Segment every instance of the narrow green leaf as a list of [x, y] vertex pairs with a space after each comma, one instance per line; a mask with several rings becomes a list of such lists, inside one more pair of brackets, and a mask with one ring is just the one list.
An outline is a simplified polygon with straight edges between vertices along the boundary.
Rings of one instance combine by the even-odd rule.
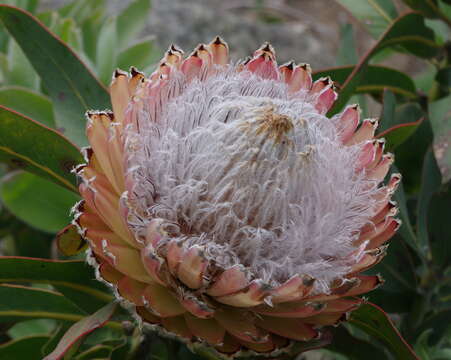
[[119, 49], [125, 48], [129, 43], [133, 42], [134, 38], [142, 31], [148, 20], [151, 4], [151, 0], [135, 0], [120, 14], [117, 19], [118, 39], [118, 43]]
[[435, 79], [440, 85], [443, 91], [450, 92], [451, 88], [451, 65], [448, 65], [437, 72]]
[[[396, 293], [405, 292], [415, 292], [417, 287], [417, 283], [414, 264], [410, 254], [409, 250], [400, 235], [396, 234], [390, 241], [389, 251], [382, 261], [367, 271], [368, 274], [381, 274], [385, 281], [381, 289], [387, 292]], [[371, 301], [375, 302], [373, 296], [373, 292], [368, 294]]]
[[41, 359], [52, 352], [59, 342], [59, 341], [64, 335], [70, 327], [71, 323], [67, 322], [59, 322], [57, 327], [54, 330], [54, 331], [49, 334], [50, 338], [46, 344], [41, 348], [41, 355], [42, 353]]
[[153, 39], [147, 39], [129, 47], [121, 52], [118, 57], [118, 67], [127, 71], [132, 65], [139, 69], [144, 69], [158, 61], [161, 55], [159, 51], [155, 47]]
[[[47, 258], [51, 256], [51, 250], [53, 239], [53, 234], [46, 233], [30, 227], [25, 224], [16, 217], [10, 213], [5, 211], [4, 214], [9, 215], [5, 220], [6, 224], [0, 224], [0, 227], [3, 231], [3, 236], [7, 236], [11, 241], [8, 246], [5, 246], [4, 251], [4, 255], [12, 255], [32, 257]], [[7, 241], [5, 245], [9, 244]]]
[[[409, 98], [417, 98], [415, 85], [409, 76], [397, 70], [383, 66], [377, 65], [369, 65], [366, 70], [366, 74], [358, 85], [355, 90], [356, 93], [364, 93], [377, 94], [381, 93], [386, 89], [388, 89], [394, 93], [405, 96]], [[335, 81], [341, 84], [345, 83], [347, 79], [352, 73], [354, 69], [354, 66], [341, 66], [317, 71], [313, 73], [313, 77], [315, 80], [325, 76], [330, 76]]]
[[77, 25], [73, 19], [68, 18], [66, 19], [61, 19], [61, 20], [54, 32], [58, 35], [60, 39], [74, 50], [78, 52], [82, 51], [82, 45], [81, 34], [80, 29], [78, 29]]
[[396, 102], [396, 98], [393, 92], [385, 88], [383, 95], [382, 111], [379, 122], [379, 126], [376, 133], [380, 133], [396, 125], [395, 116]]
[[333, 342], [326, 348], [332, 351], [345, 356], [349, 360], [362, 360], [362, 354], [365, 354], [365, 360], [380, 360], [385, 358], [386, 356], [383, 350], [374, 345], [369, 342], [360, 339], [351, 335], [351, 334], [345, 327], [341, 326], [333, 330]]
[[[402, 221], [402, 224], [398, 232], [412, 249], [417, 252], [419, 251], [418, 241], [412, 227], [408, 211], [406, 197], [402, 180], [392, 199], [397, 202], [399, 211], [399, 216]], [[399, 173], [398, 169], [394, 166], [392, 166], [391, 173]]]
[[417, 56], [426, 58], [435, 56], [441, 47], [434, 42], [434, 35], [433, 31], [424, 25], [424, 18], [420, 15], [416, 13], [407, 13], [394, 20], [384, 33], [380, 37], [376, 44], [361, 58], [359, 62], [353, 69], [351, 73], [347, 76], [339, 93], [339, 97], [330, 111], [328, 115], [332, 115], [340, 111], [345, 105], [356, 89], [366, 78], [368, 70], [368, 65], [370, 58], [386, 47], [401, 46], [410, 52]]
[[[355, 39], [354, 30], [352, 24], [345, 24], [341, 27], [340, 34], [340, 44], [336, 63], [338, 67], [346, 65], [355, 64], [358, 62], [358, 58], [357, 47], [355, 43]], [[365, 95], [360, 94], [352, 96], [349, 100], [351, 104], [358, 103], [361, 109], [361, 114], [362, 118], [367, 118], [367, 100]]]
[[6, 208], [17, 217], [34, 228], [51, 233], [55, 233], [59, 231], [71, 221], [70, 210], [79, 199], [77, 195], [66, 189], [47, 180], [30, 173], [21, 172], [9, 173], [0, 183], [0, 196]]
[[105, 359], [109, 359], [112, 351], [112, 348], [109, 346], [101, 345], [97, 345], [81, 353], [75, 357], [75, 360]]
[[8, 48], [7, 57], [7, 68], [4, 75], [5, 77], [5, 84], [9, 85], [22, 86], [28, 88], [37, 90], [39, 87], [39, 78], [30, 63], [30, 62], [24, 54], [22, 50], [19, 46], [14, 39], [10, 39]]
[[419, 57], [426, 58], [430, 58], [435, 56], [439, 53], [440, 46], [434, 42], [434, 32], [429, 28], [425, 26], [424, 19], [420, 14], [414, 13], [409, 13], [400, 17], [395, 21], [384, 35], [379, 40], [376, 49], [378, 51], [383, 48], [390, 46], [399, 45], [406, 49], [409, 52]]
[[69, 18], [73, 18], [77, 23], [81, 23], [91, 16], [94, 12], [98, 12], [105, 9], [105, 0], [74, 0], [63, 7], [59, 8], [58, 12], [62, 17]]
[[386, 151], [393, 151], [397, 147], [406, 141], [409, 137], [413, 135], [414, 133], [420, 125], [424, 119], [420, 119], [411, 123], [398, 124], [389, 129], [379, 134], [378, 137], [385, 138], [386, 142]]
[[451, 100], [451, 95], [447, 96], [447, 97], [429, 104], [430, 119], [434, 136], [434, 153], [442, 175], [442, 182], [445, 183], [451, 179], [451, 106], [450, 108]]
[[361, 0], [357, 1], [353, 0], [337, 0], [337, 2], [343, 6], [355, 16], [369, 30], [370, 34], [377, 38], [390, 24], [397, 16], [396, 8], [391, 0]]
[[33, 13], [37, 8], [39, 0], [3, 0], [2, 3], [14, 6], [19, 7]]
[[403, 185], [408, 193], [419, 191], [423, 161], [425, 155], [432, 142], [432, 132], [430, 123], [425, 116], [426, 115], [421, 108], [418, 103], [406, 103], [397, 107], [395, 115], [395, 123], [400, 124], [406, 122], [414, 122], [423, 117], [427, 120], [422, 122], [412, 136], [406, 140], [403, 144], [395, 149], [395, 154], [396, 164], [403, 176]]
[[32, 320], [28, 320], [17, 323], [8, 330], [7, 334], [13, 339], [18, 339], [27, 336], [41, 335], [45, 335], [52, 331], [55, 326], [55, 321], [46, 319], [36, 319]]
[[426, 253], [429, 249], [429, 238], [427, 230], [427, 215], [429, 211], [430, 200], [431, 200], [433, 194], [439, 190], [441, 183], [441, 174], [431, 148], [429, 149], [424, 158], [421, 187], [418, 197], [417, 214], [417, 235], [421, 249]]
[[53, 291], [30, 287], [23, 286], [2, 284], [0, 287], [0, 297], [2, 300], [0, 303], [0, 318], [2, 322], [14, 321], [37, 318], [42, 318], [72, 321], [77, 321], [84, 317], [84, 313], [78, 308], [60, 294]]
[[113, 299], [106, 286], [95, 280], [94, 269], [88, 265], [84, 261], [54, 260], [50, 260], [19, 257], [0, 257], [0, 282], [19, 283], [37, 283], [50, 284], [86, 311], [94, 311]]
[[372, 303], [367, 302], [351, 313], [350, 322], [368, 334], [383, 342], [395, 357], [400, 360], [419, 360], [411, 348], [402, 337], [401, 335], [384, 311]]
[[438, 16], [437, 12], [438, 8], [437, 4], [437, 0], [403, 0], [404, 3], [414, 10], [421, 12], [424, 16], [432, 18], [437, 18]]
[[340, 26], [340, 44], [337, 56], [336, 65], [338, 66], [351, 65], [357, 63], [358, 57], [356, 51], [355, 40], [353, 28], [352, 24], [347, 23]]
[[0, 359], [10, 360], [15, 359], [42, 360], [41, 349], [46, 343], [49, 339], [50, 336], [40, 335], [38, 336], [32, 336], [26, 337], [19, 339], [14, 340], [0, 345]]
[[33, 119], [38, 122], [52, 128], [55, 128], [55, 123], [52, 105], [51, 101], [45, 96], [26, 88], [13, 86], [0, 88], [0, 104]]
[[95, 313], [87, 317], [85, 317], [73, 325], [65, 334], [53, 352], [44, 358], [43, 360], [58, 360], [77, 342], [96, 329], [105, 325], [105, 324], [112, 316], [116, 309], [117, 303], [112, 302], [99, 310]]
[[20, 167], [52, 181], [73, 191], [78, 192], [76, 186], [76, 178], [71, 172], [74, 166], [84, 161], [78, 149], [71, 143], [57, 132], [40, 124], [29, 118], [0, 105], [0, 161], [7, 162], [16, 167]]
[[91, 109], [103, 109], [109, 107], [109, 99], [107, 91], [69, 48], [56, 37], [51, 34], [38, 20], [23, 10], [5, 5], [0, 5], [0, 18], [8, 30], [18, 43], [39, 75], [54, 104], [57, 125], [68, 137], [79, 145], [86, 145], [87, 141], [84, 134], [85, 128], [85, 111]]
[[432, 329], [431, 337], [430, 339], [432, 344], [436, 344], [438, 342], [442, 339], [443, 334], [450, 329], [451, 319], [451, 308], [441, 310], [432, 315], [423, 322], [420, 327], [417, 331], [417, 335], [421, 334], [428, 329]]
[[97, 45], [98, 35], [103, 22], [104, 17], [104, 13], [94, 13], [81, 24], [81, 28], [83, 41], [84, 50], [86, 54], [94, 64], [96, 62]]
[[117, 54], [117, 41], [116, 18], [110, 18], [105, 22], [100, 30], [97, 44], [96, 63], [97, 68], [99, 76], [101, 80], [105, 84], [110, 84], [112, 75], [115, 69]]
[[429, 236], [429, 241], [431, 249], [433, 262], [439, 269], [443, 269], [451, 264], [451, 224], [450, 220], [451, 208], [451, 191], [444, 193], [436, 193], [431, 197], [428, 212], [427, 221], [427, 225]]

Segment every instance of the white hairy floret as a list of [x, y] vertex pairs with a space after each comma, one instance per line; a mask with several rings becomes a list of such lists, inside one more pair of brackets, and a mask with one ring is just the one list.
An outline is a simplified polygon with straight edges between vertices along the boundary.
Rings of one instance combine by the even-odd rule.
[[173, 225], [170, 235], [189, 245], [198, 244], [204, 246], [209, 257], [225, 268], [240, 262], [256, 276], [271, 284], [279, 284], [296, 274], [307, 274], [317, 279], [317, 290], [327, 291], [330, 282], [345, 275], [362, 254], [353, 245], [362, 226], [368, 223], [374, 213], [374, 195], [378, 186], [365, 178], [364, 172], [356, 172], [356, 163], [362, 145], [346, 146], [339, 140], [335, 120], [319, 114], [306, 92], [289, 93], [285, 84], [276, 80], [264, 79], [247, 71], [238, 72], [231, 66], [227, 71], [212, 75], [205, 79], [186, 82], [181, 75], [173, 78], [159, 99], [144, 99], [144, 105], [136, 118], [138, 131], [127, 131], [126, 140], [133, 150], [128, 160], [128, 173], [134, 181], [133, 195], [136, 199], [134, 213], [140, 218], [131, 225], [140, 232], [153, 217], [163, 218]]

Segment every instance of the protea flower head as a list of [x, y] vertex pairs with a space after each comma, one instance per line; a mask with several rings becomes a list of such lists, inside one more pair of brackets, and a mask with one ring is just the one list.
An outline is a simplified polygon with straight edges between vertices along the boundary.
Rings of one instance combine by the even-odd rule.
[[333, 117], [325, 116], [337, 97], [329, 77], [313, 82], [309, 65], [289, 63], [278, 66], [272, 46], [266, 43], [248, 59], [238, 63], [229, 63], [227, 45], [218, 37], [207, 45], [200, 45], [187, 57], [175, 46], [170, 47], [154, 73], [148, 78], [132, 67], [130, 74], [116, 70], [111, 86], [112, 111], [88, 112], [87, 134], [91, 147], [85, 151], [87, 163], [76, 168], [82, 180], [79, 190], [84, 200], [75, 206], [75, 222], [90, 245], [89, 261], [96, 266], [99, 278], [114, 286], [116, 295], [135, 312], [142, 322], [192, 344], [203, 343], [228, 356], [259, 353], [274, 356], [297, 343], [321, 338], [324, 327], [340, 323], [362, 300], [356, 296], [366, 293], [381, 284], [380, 277], [359, 274], [379, 261], [385, 253], [385, 244], [399, 227], [395, 205], [390, 198], [400, 180], [400, 175], [394, 175], [382, 185], [393, 159], [392, 154], [384, 154], [384, 141], [374, 139], [377, 120], [365, 120], [359, 124], [359, 107], [352, 105]]

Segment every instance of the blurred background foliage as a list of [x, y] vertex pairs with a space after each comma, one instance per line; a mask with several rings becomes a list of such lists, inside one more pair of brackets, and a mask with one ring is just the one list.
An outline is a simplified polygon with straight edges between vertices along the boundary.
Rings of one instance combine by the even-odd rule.
[[[403, 225], [391, 244], [385, 259], [370, 272], [383, 275], [386, 285], [368, 294], [369, 300], [384, 309], [390, 319], [358, 310], [348, 324], [334, 330], [335, 341], [324, 349], [305, 352], [300, 359], [415, 359], [397, 334], [393, 324], [422, 360], [451, 360], [451, 97], [450, 93], [451, 75], [451, 0], [243, 0], [239, 1], [197, 0], [146, 0], [124, 1], [84, 0], [67, 1], [11, 0], [1, 2], [28, 11], [73, 50], [62, 45], [37, 22], [24, 13], [6, 6], [0, 8], [0, 239], [0, 335], [0, 359], [60, 359], [201, 359], [177, 342], [160, 338], [154, 334], [143, 336], [124, 310], [110, 304], [112, 297], [106, 287], [94, 280], [93, 270], [83, 263], [83, 244], [71, 228], [65, 228], [71, 220], [70, 209], [78, 199], [75, 176], [69, 170], [83, 159], [71, 142], [81, 147], [86, 145], [84, 111], [110, 107], [106, 88], [116, 67], [128, 70], [132, 65], [150, 75], [165, 47], [173, 41], [187, 50], [219, 33], [229, 42], [233, 58], [243, 57], [268, 39], [275, 45], [280, 63], [293, 58], [312, 64], [315, 79], [329, 74], [335, 82], [340, 95], [330, 114], [338, 112], [348, 103], [359, 102], [364, 116], [380, 118], [379, 136], [387, 140], [387, 149], [395, 153], [397, 170], [403, 174], [403, 184], [395, 195]], [[60, 260], [53, 262], [20, 257]], [[75, 331], [71, 326], [77, 320], [80, 325]], [[58, 242], [55, 234], [64, 228]]]

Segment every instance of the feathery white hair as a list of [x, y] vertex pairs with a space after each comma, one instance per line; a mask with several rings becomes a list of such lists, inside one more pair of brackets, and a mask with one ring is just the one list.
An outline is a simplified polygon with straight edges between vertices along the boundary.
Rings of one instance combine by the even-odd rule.
[[[289, 93], [286, 85], [276, 80], [265, 79], [246, 71], [238, 73], [232, 65], [228, 70], [204, 78], [188, 81], [180, 74], [173, 78], [157, 98], [144, 99], [143, 107], [136, 117], [137, 128], [126, 133], [126, 141], [133, 149], [127, 162], [128, 172], [134, 183], [133, 194], [135, 198], [135, 220], [130, 223], [139, 234], [152, 218], [162, 218], [172, 225], [171, 235], [187, 245], [202, 245], [208, 257], [225, 268], [239, 263], [247, 267], [256, 278], [260, 278], [272, 285], [280, 284], [296, 274], [305, 274], [316, 278], [316, 291], [327, 291], [331, 281], [345, 275], [362, 254], [353, 244], [361, 227], [369, 222], [374, 213], [376, 184], [366, 179], [363, 172], [356, 172], [356, 163], [362, 145], [344, 146], [338, 137], [337, 116], [331, 119], [319, 114], [307, 92]], [[279, 124], [270, 123], [271, 119], [281, 120]]]

